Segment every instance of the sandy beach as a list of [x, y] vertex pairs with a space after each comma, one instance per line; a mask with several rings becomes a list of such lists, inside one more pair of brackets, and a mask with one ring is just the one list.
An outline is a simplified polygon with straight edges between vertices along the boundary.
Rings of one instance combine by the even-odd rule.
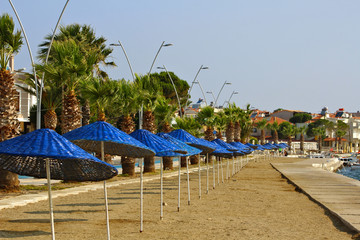
[[[139, 233], [139, 184], [130, 184], [108, 189], [111, 235], [112, 239], [356, 239], [355, 235], [337, 219], [302, 193], [296, 191], [294, 186], [290, 184], [266, 161], [251, 162], [228, 181], [218, 184], [216, 179], [216, 188], [212, 190], [212, 175], [210, 175], [210, 193], [205, 195], [206, 183], [205, 172], [202, 172], [202, 200], [198, 199], [198, 176], [196, 172], [190, 175], [191, 191], [191, 206], [187, 205], [187, 196], [186, 175], [182, 175], [181, 202], [181, 210], [177, 213], [177, 178], [164, 178], [164, 219], [160, 221], [159, 190], [159, 181], [146, 182], [144, 194], [144, 232]], [[81, 194], [54, 199], [54, 207], [56, 239], [106, 239], [106, 229], [103, 194], [102, 189]], [[24, 206], [0, 211], [0, 239], [27, 239], [35, 240], [50, 239], [51, 235], [47, 201], [43, 201]], [[284, 162], [299, 161], [299, 159], [283, 158], [271, 159], [271, 162]]]

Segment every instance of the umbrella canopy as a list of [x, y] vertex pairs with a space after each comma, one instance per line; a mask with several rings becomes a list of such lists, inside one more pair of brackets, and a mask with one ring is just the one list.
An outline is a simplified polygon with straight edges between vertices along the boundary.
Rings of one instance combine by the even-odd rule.
[[118, 173], [115, 167], [100, 160], [80, 148], [52, 130], [48, 129], [41, 129], [10, 139], [0, 143], [0, 168], [22, 175], [25, 175], [40, 178], [46, 178], [46, 161], [50, 161], [50, 171], [52, 179], [77, 181], [97, 181], [109, 179], [117, 175]]
[[212, 152], [209, 154], [212, 155], [219, 157], [230, 158], [234, 156], [233, 152], [227, 150], [219, 145], [218, 145], [216, 149]]
[[195, 137], [189, 133], [182, 129], [178, 129], [168, 133], [171, 136], [192, 146], [200, 149], [203, 150], [202, 154], [210, 153], [215, 150], [216, 146], [214, 145], [210, 142], [203, 139], [197, 138]]
[[246, 143], [245, 145], [255, 150], [257, 149], [257, 146], [253, 144], [249, 143]]
[[256, 150], [264, 151], [266, 149], [261, 145], [259, 144], [255, 144], [256, 147], [257, 145], [257, 149]]
[[155, 134], [157, 135], [176, 145], [186, 151], [188, 152], [185, 154], [181, 154], [184, 156], [189, 156], [196, 155], [202, 152], [203, 151], [199, 149], [194, 147], [190, 146], [187, 144], [173, 137], [168, 134], [164, 133], [159, 133]]
[[228, 143], [227, 143], [220, 139], [216, 139], [212, 141], [214, 143], [224, 148], [229, 151], [233, 151], [235, 152], [239, 150], [239, 148], [238, 147], [234, 147], [234, 146]]
[[101, 152], [101, 145], [99, 144], [102, 140], [104, 143], [104, 152], [108, 154], [115, 155], [132, 157], [137, 158], [149, 156], [154, 156], [155, 154], [153, 150], [137, 140], [127, 134], [116, 128], [110, 124], [103, 121], [98, 121], [91, 124], [78, 128], [67, 133], [62, 136], [66, 138], [87, 151], [94, 152]]
[[168, 141], [163, 138], [156, 135], [144, 129], [138, 129], [130, 134], [130, 136], [131, 136], [144, 144], [150, 148], [154, 150], [156, 156], [163, 157], [168, 157], [181, 156], [181, 154], [185, 154], [188, 152], [187, 151], [172, 143]]
[[289, 146], [285, 143], [280, 143], [279, 145], [283, 148], [288, 148]]
[[230, 142], [232, 143], [228, 143], [235, 147], [239, 148], [240, 150], [246, 154], [248, 154], [254, 151], [252, 148], [246, 145], [239, 142]]
[[278, 148], [277, 147], [270, 143], [267, 143], [262, 146], [266, 146], [272, 149]]

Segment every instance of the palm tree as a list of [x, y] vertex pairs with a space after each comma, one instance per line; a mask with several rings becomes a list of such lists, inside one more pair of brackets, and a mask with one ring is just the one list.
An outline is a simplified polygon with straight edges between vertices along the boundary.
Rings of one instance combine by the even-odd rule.
[[71, 40], [61, 42], [54, 42], [52, 49], [53, 56], [52, 61], [47, 64], [37, 65], [37, 67], [40, 71], [45, 73], [45, 77], [50, 81], [53, 81], [57, 84], [61, 84], [63, 93], [62, 105], [61, 126], [62, 133], [65, 133], [81, 126], [81, 118], [82, 118], [79, 100], [78, 100], [76, 91], [79, 84], [83, 79], [90, 79], [89, 70], [93, 65], [96, 59], [96, 55], [92, 52], [85, 56], [75, 41]]
[[253, 110], [250, 109], [250, 104], [247, 104], [247, 105], [246, 109], [242, 109], [238, 110], [238, 112], [240, 120], [240, 141], [244, 143], [248, 141], [253, 127], [253, 125], [252, 121], [250, 117], [253, 111]]
[[341, 144], [341, 140], [343, 136], [345, 136], [349, 127], [346, 123], [340, 120], [338, 120], [336, 126], [335, 125], [336, 130], [335, 132], [336, 138], [336, 142], [337, 152], [339, 152], [339, 144]]
[[[129, 134], [135, 130], [135, 123], [133, 118], [135, 114], [140, 107], [140, 101], [141, 91], [136, 88], [136, 84], [132, 82], [123, 79], [118, 82], [120, 90], [119, 96], [115, 102], [114, 106], [118, 106], [119, 107], [113, 110], [117, 111], [121, 111], [121, 116], [118, 121], [118, 127], [125, 133]], [[131, 157], [121, 156], [122, 173], [131, 176], [135, 176], [135, 167], [136, 159]]]
[[[142, 128], [152, 132], [150, 133], [155, 133], [156, 131], [155, 117], [153, 112], [155, 109], [158, 100], [162, 98], [162, 90], [158, 82], [149, 78], [146, 76], [140, 76], [136, 75], [135, 82], [136, 85], [139, 90], [142, 91], [142, 95], [140, 97], [140, 101], [144, 107], [143, 124]], [[155, 172], [155, 157], [144, 157], [144, 172]]]
[[234, 141], [236, 142], [240, 142], [241, 136], [241, 126], [240, 122], [242, 119], [242, 109], [238, 107], [235, 107], [233, 111], [234, 113], [234, 119], [235, 123], [234, 128]]
[[284, 136], [284, 137], [288, 139], [288, 143], [287, 143], [289, 147], [289, 151], [293, 150], [292, 149], [292, 138], [296, 133], [294, 125], [293, 125], [289, 123], [290, 124], [285, 125], [283, 129], [282, 128], [282, 133]]
[[262, 145], [265, 144], [265, 129], [267, 124], [267, 120], [265, 119], [263, 119], [255, 124], [257, 128], [261, 131], [260, 141]]
[[[174, 116], [176, 111], [178, 110], [177, 106], [170, 103], [172, 99], [168, 99], [164, 98], [158, 100], [157, 104], [154, 111], [155, 117], [157, 122], [158, 130], [166, 133], [171, 132], [172, 128], [170, 123]], [[173, 170], [173, 158], [171, 157], [163, 157], [163, 169], [166, 170], [166, 169]]]
[[216, 138], [218, 139], [222, 139], [222, 132], [226, 129], [227, 125], [227, 121], [226, 116], [224, 112], [219, 112], [215, 115], [214, 124], [214, 125], [217, 130]]
[[205, 125], [206, 127], [206, 129], [204, 133], [205, 135], [205, 140], [211, 141], [215, 139], [214, 137], [213, 130], [215, 114], [214, 115], [214, 110], [212, 107], [208, 106], [203, 108], [202, 108], [200, 112], [198, 114], [196, 119], [198, 120], [201, 125]]
[[266, 128], [272, 131], [273, 135], [274, 142], [277, 144], [278, 142], [278, 135], [279, 125], [275, 120], [274, 123], [270, 124], [272, 123], [268, 123], [266, 126]]
[[318, 151], [321, 152], [322, 150], [322, 140], [325, 135], [326, 131], [325, 132], [325, 127], [323, 126], [319, 126], [317, 127], [312, 129], [313, 133], [318, 140]]
[[307, 126], [304, 125], [304, 126], [297, 128], [297, 132], [300, 133], [300, 151], [303, 152], [304, 152], [305, 148], [304, 150], [304, 138], [305, 140], [304, 134], [305, 134], [307, 130]]
[[[0, 142], [15, 137], [19, 132], [19, 123], [17, 117], [16, 105], [17, 103], [16, 96], [15, 81], [12, 73], [6, 69], [11, 58], [18, 53], [23, 43], [20, 31], [15, 31], [15, 25], [13, 20], [7, 13], [0, 16], [0, 90]], [[5, 170], [0, 169], [0, 189], [6, 189], [10, 191], [15, 191], [19, 189], [19, 184], [18, 175]]]
[[194, 118], [190, 117], [186, 117], [180, 118], [179, 117], [175, 119], [176, 123], [173, 127], [175, 129], [182, 129], [188, 132], [192, 135], [196, 137], [201, 137], [200, 130], [202, 127], [202, 125]]
[[226, 133], [226, 141], [229, 143], [234, 141], [234, 129], [235, 115], [235, 111], [236, 107], [235, 103], [231, 105], [229, 105], [229, 107], [224, 109], [224, 114], [225, 112], [227, 122]]
[[[57, 126], [58, 120], [56, 111], [61, 105], [61, 86], [57, 86], [55, 82], [47, 81], [42, 90], [43, 91], [42, 98], [42, 104], [46, 112], [43, 117], [44, 117], [44, 124], [45, 128], [47, 128], [55, 130]], [[16, 85], [26, 92], [30, 94], [35, 96], [36, 94], [35, 90], [36, 88], [35, 84], [34, 75], [28, 73], [26, 78], [19, 81], [23, 82], [30, 87], [24, 87], [20, 85]], [[38, 81], [38, 87], [40, 90], [41, 86]]]

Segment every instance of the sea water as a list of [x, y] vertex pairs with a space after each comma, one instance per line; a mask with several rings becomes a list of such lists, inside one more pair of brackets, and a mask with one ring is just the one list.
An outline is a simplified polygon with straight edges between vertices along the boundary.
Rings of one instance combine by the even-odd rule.
[[341, 174], [348, 177], [355, 179], [360, 180], [360, 167], [354, 167], [346, 166], [348, 167], [344, 167], [338, 170], [337, 173]]

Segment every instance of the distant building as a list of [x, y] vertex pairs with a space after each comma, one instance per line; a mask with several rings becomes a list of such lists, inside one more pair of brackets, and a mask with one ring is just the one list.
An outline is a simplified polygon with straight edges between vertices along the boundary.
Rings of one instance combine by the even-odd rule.
[[281, 111], [277, 111], [270, 114], [270, 115], [274, 117], [278, 117], [283, 119], [287, 121], [289, 121], [295, 114], [300, 113], [305, 113], [304, 111], [296, 110], [279, 110]]

